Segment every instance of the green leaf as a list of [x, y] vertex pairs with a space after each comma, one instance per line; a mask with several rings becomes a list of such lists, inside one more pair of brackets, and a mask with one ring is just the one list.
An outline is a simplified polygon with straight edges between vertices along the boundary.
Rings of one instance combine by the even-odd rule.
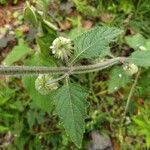
[[35, 120], [36, 116], [34, 115], [36, 115], [34, 111], [30, 110], [27, 112], [27, 120], [30, 128], [31, 130], [34, 124], [35, 124]]
[[40, 53], [39, 55], [40, 59], [38, 59], [44, 63], [41, 65], [45, 65], [47, 63], [48, 65], [48, 62], [50, 66], [50, 64], [54, 64], [55, 63], [54, 56], [53, 58], [50, 54], [51, 49], [50, 51], [50, 47], [53, 41], [56, 37], [56, 35], [57, 35], [55, 31], [51, 30], [50, 29], [49, 33], [48, 33], [45, 35], [41, 37], [37, 37], [36, 39], [37, 43], [38, 44], [40, 48]]
[[39, 45], [41, 54], [45, 56], [46, 57], [48, 57], [50, 52], [50, 47], [53, 41], [56, 37], [57, 36], [50, 35], [46, 35], [42, 37], [39, 37], [35, 40], [37, 40], [37, 44]]
[[30, 138], [26, 136], [26, 138], [23, 134], [23, 136], [17, 136], [14, 142], [14, 144], [18, 150], [23, 150], [26, 143], [29, 139]]
[[85, 32], [86, 30], [84, 28], [80, 27], [75, 27], [77, 28], [73, 28], [68, 34], [68, 36], [70, 39], [74, 39]]
[[0, 125], [0, 131], [1, 133], [4, 132], [8, 131], [9, 129], [10, 128]]
[[150, 39], [147, 39], [145, 44], [145, 48], [148, 50], [150, 50]]
[[0, 87], [0, 107], [4, 107], [2, 106], [8, 103], [7, 102], [11, 99], [12, 99], [12, 96], [13, 98], [15, 94], [15, 90], [13, 89], [7, 88], [9, 87], [3, 88], [5, 87]]
[[79, 36], [74, 40], [75, 50], [75, 55], [73, 61], [78, 60], [76, 59], [87, 58], [91, 58], [96, 57], [102, 54], [105, 54], [105, 51], [108, 50], [109, 44], [112, 40], [122, 32], [120, 29], [108, 27], [97, 27]]
[[145, 129], [147, 126], [147, 125], [144, 121], [137, 118], [133, 118], [133, 121], [139, 126]]
[[50, 4], [51, 0], [37, 0], [36, 2], [36, 6], [37, 10], [39, 10], [45, 13], [47, 13], [49, 4]]
[[112, 71], [110, 75], [110, 79], [108, 83], [108, 89], [109, 93], [111, 93], [118, 90], [119, 88], [123, 87], [130, 81], [130, 77], [126, 75], [123, 69], [119, 67], [115, 67]]
[[137, 34], [133, 36], [128, 36], [125, 38], [127, 43], [130, 47], [134, 49], [138, 49], [139, 47], [144, 45], [146, 39], [140, 34]]
[[150, 136], [149, 132], [146, 136], [146, 144], [149, 149], [150, 147]]
[[138, 66], [145, 67], [149, 67], [150, 65], [150, 51], [137, 51], [133, 52], [131, 56], [129, 58], [129, 62], [132, 63], [136, 64]]
[[39, 93], [35, 88], [35, 82], [36, 78], [34, 77], [23, 77], [22, 81], [25, 88], [30, 97], [33, 101], [36, 106], [46, 112], [51, 112], [52, 108], [53, 108], [53, 104], [52, 97], [49, 95], [44, 95], [44, 96]]
[[29, 48], [27, 44], [26, 45], [23, 39], [20, 39], [18, 45], [13, 48], [12, 51], [8, 54], [6, 58], [3, 62], [5, 65], [10, 65], [19, 60], [28, 54], [31, 49]]
[[57, 31], [59, 29], [49, 21], [45, 19], [43, 19], [43, 23], [44, 23], [50, 28], [53, 30]]
[[27, 2], [27, 5], [25, 9], [24, 10], [24, 18], [25, 20], [30, 22], [30, 24], [31, 22], [33, 26], [36, 27], [38, 26], [38, 22], [37, 17], [35, 13], [34, 7], [33, 6], [29, 6], [31, 5]]
[[87, 108], [86, 95], [87, 95], [86, 91], [79, 86], [80, 85], [69, 83], [68, 83], [62, 87], [57, 91], [55, 97], [54, 95], [54, 100], [56, 108], [56, 112], [57, 112], [61, 120], [62, 121], [67, 133], [70, 137], [77, 147], [81, 147], [82, 140], [83, 138], [83, 134], [85, 130], [85, 124], [84, 120], [86, 116], [86, 106]]
[[[41, 95], [35, 88], [35, 83], [36, 77], [28, 76], [30, 77], [23, 77], [22, 80], [24, 86], [26, 90], [30, 97], [33, 101], [36, 106], [44, 111], [48, 112], [52, 112], [51, 111], [53, 107], [53, 103], [51, 95]], [[48, 62], [47, 64], [41, 60], [39, 56], [38, 55], [34, 55], [34, 57], [33, 57], [26, 62], [27, 65], [30, 66], [35, 65], [33, 66], [39, 65], [43, 65], [43, 63], [50, 66], [51, 66], [55, 65], [53, 63], [51, 64]]]
[[139, 78], [138, 83], [138, 87], [141, 87], [139, 88], [140, 90], [140, 96], [142, 97], [149, 96], [150, 86], [150, 79], [149, 81], [150, 77], [150, 69], [147, 69], [143, 71], [141, 75], [141, 78]]

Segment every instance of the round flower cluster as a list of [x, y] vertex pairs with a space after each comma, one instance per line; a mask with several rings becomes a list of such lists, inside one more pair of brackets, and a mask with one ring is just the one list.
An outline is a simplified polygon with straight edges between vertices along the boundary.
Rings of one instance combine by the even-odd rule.
[[127, 75], [132, 75], [138, 72], [138, 66], [137, 66], [134, 64], [127, 64], [129, 65], [125, 65], [124, 64], [123, 69]]
[[53, 90], [57, 89], [58, 87], [58, 83], [57, 82], [53, 83], [52, 84], [53, 77], [48, 74], [44, 75], [42, 75], [40, 74], [35, 81], [35, 87], [38, 92], [43, 95], [47, 95], [48, 94]]
[[52, 51], [52, 55], [53, 53], [55, 57], [62, 60], [67, 60], [70, 55], [71, 55], [73, 48], [71, 40], [63, 37], [60, 37], [56, 38], [53, 42], [51, 47], [50, 45], [50, 47]]

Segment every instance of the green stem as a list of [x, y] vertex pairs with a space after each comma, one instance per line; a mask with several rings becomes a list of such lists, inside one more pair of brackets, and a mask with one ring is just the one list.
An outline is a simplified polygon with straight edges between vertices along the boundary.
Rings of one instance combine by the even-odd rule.
[[125, 110], [122, 117], [121, 121], [121, 125], [119, 131], [120, 134], [118, 135], [120, 135], [122, 139], [120, 140], [122, 144], [123, 142], [123, 128], [126, 117], [126, 115], [127, 115], [131, 100], [133, 93], [135, 88], [141, 72], [141, 68], [136, 75], [134, 82], [129, 93], [127, 101], [125, 108]]
[[128, 111], [131, 99], [136, 85], [141, 72], [140, 69], [137, 74], [133, 84], [131, 88], [130, 92], [128, 96], [127, 102], [125, 107], [124, 116], [123, 118], [125, 118]]
[[101, 63], [94, 64], [92, 65], [78, 66], [60, 67], [52, 67], [34, 66], [4, 66], [0, 66], [0, 75], [12, 75], [10, 76], [17, 75], [29, 75], [46, 74], [54, 73], [57, 74], [62, 74], [66, 73], [71, 74], [79, 74], [93, 72], [101, 70], [109, 67], [115, 65], [113, 64], [117, 64], [121, 62], [128, 62], [128, 58], [124, 57], [115, 57], [117, 58], [110, 59]]

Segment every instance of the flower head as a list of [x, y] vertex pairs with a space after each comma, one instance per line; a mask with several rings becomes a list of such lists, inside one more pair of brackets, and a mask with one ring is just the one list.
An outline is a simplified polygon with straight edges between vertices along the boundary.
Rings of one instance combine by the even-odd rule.
[[58, 87], [58, 83], [54, 82], [56, 83], [52, 83], [53, 77], [48, 74], [44, 75], [42, 75], [40, 74], [35, 81], [35, 87], [38, 92], [43, 95], [47, 95], [48, 94], [53, 90], [57, 89]]
[[67, 58], [71, 55], [73, 48], [71, 41], [72, 40], [63, 37], [60, 37], [56, 38], [53, 42], [51, 47], [50, 45], [50, 47], [52, 51], [52, 55], [53, 53], [55, 57], [59, 59], [66, 60], [64, 59], [69, 59]]
[[138, 72], [138, 66], [137, 66], [134, 64], [127, 64], [129, 65], [125, 65], [124, 64], [123, 69], [127, 75], [132, 75]]

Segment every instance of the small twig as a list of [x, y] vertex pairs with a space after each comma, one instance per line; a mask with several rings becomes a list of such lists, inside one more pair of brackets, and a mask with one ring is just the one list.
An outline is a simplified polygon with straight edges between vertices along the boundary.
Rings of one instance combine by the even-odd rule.
[[59, 81], [63, 79], [70, 74], [67, 73], [63, 75], [58, 78], [55, 79], [48, 82], [48, 84], [51, 84]]

